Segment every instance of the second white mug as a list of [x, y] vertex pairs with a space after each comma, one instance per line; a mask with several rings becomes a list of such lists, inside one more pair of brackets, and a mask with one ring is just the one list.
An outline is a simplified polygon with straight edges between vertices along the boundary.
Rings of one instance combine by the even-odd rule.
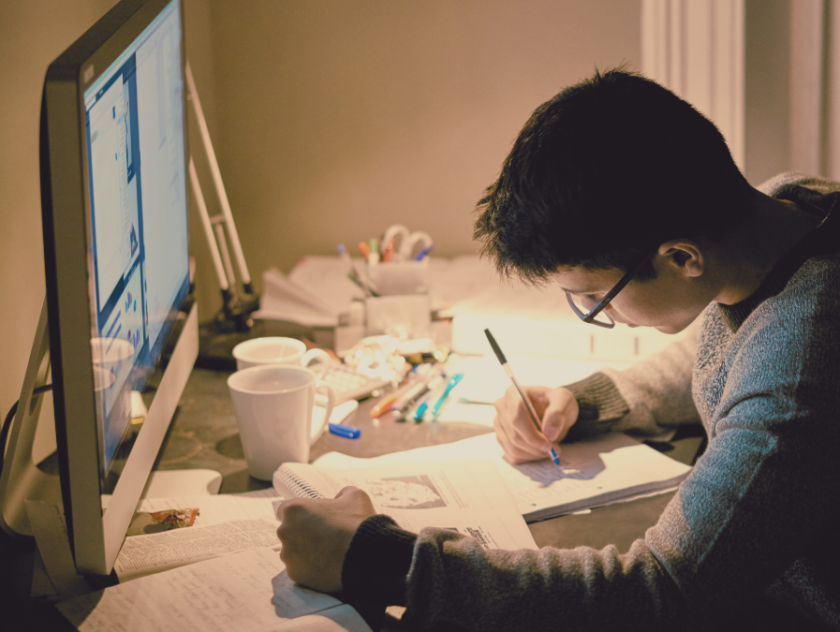
[[[279, 364], [308, 367], [314, 363], [328, 362], [331, 358], [323, 349], [306, 349], [306, 345], [301, 341], [293, 338], [281, 337], [263, 337], [249, 340], [236, 345], [233, 350], [233, 355], [236, 360], [237, 370], [242, 370], [253, 366], [271, 364]], [[311, 368], [319, 373], [317, 365]]]

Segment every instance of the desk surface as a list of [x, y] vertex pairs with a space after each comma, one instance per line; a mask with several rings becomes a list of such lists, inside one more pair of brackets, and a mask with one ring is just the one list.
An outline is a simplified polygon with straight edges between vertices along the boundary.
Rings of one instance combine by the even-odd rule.
[[[224, 476], [220, 493], [232, 493], [268, 487], [270, 483], [251, 478], [248, 474], [233, 408], [226, 384], [228, 373], [196, 368], [190, 377], [156, 466], [159, 470], [206, 468], [217, 470]], [[529, 525], [537, 545], [567, 548], [583, 545], [600, 548], [612, 543], [625, 552], [634, 540], [644, 535], [645, 530], [654, 524], [673, 494], [669, 493], [595, 509], [590, 514], [559, 517]], [[369, 417], [373, 399], [364, 402], [348, 422], [361, 428], [361, 439], [351, 440], [326, 433], [313, 445], [311, 459], [330, 451], [338, 451], [357, 457], [370, 457], [410, 448], [450, 442], [488, 432], [487, 428], [466, 424], [455, 424], [383, 422]], [[32, 543], [28, 541], [13, 541], [0, 531], [0, 565], [2, 576], [0, 603], [7, 600], [0, 610], [21, 617], [20, 625], [8, 628], [18, 630], [56, 629], [53, 615], [46, 614], [28, 597], [31, 578]], [[666, 445], [668, 455], [683, 462], [690, 462], [699, 446], [700, 437], [687, 437]], [[52, 627], [43, 628], [45, 615]]]

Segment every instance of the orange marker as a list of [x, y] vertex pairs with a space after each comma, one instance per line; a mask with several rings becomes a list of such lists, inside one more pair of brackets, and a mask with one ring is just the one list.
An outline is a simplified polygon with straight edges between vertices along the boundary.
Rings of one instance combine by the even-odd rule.
[[358, 247], [366, 262], [367, 261], [370, 253], [370, 248], [368, 244], [364, 242], [360, 241]]
[[396, 400], [399, 393], [397, 392], [382, 397], [373, 407], [370, 413], [372, 417], [378, 417], [390, 410], [392, 405]]

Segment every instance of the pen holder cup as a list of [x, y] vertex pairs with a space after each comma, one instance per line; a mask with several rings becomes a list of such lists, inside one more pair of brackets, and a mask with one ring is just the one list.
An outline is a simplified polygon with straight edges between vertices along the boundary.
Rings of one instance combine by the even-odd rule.
[[430, 300], [428, 293], [370, 297], [365, 300], [366, 312], [366, 335], [379, 335], [384, 334], [403, 339], [429, 338], [431, 333]]
[[406, 261], [382, 263], [367, 266], [366, 272], [369, 279], [373, 282], [375, 290], [380, 296], [428, 294], [429, 290], [429, 256], [419, 261]]

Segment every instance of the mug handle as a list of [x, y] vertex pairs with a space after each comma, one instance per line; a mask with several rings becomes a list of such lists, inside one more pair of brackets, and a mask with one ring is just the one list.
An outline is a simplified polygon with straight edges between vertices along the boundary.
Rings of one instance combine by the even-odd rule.
[[[316, 374], [317, 379], [322, 379], [326, 371], [328, 363], [332, 361], [332, 359], [327, 352], [322, 349], [314, 348], [306, 351], [301, 358], [300, 363], [302, 367], [309, 368]], [[315, 366], [310, 367], [314, 362]]]
[[[329, 422], [330, 417], [334, 407], [335, 399], [335, 391], [330, 385], [322, 383], [315, 386], [315, 394], [316, 392], [315, 403], [319, 406], [323, 404], [323, 398], [316, 395], [321, 391], [326, 391], [326, 400], [325, 413], [319, 427], [316, 430], [313, 426], [310, 436], [310, 446], [323, 434]], [[313, 418], [313, 423], [316, 421]]]

